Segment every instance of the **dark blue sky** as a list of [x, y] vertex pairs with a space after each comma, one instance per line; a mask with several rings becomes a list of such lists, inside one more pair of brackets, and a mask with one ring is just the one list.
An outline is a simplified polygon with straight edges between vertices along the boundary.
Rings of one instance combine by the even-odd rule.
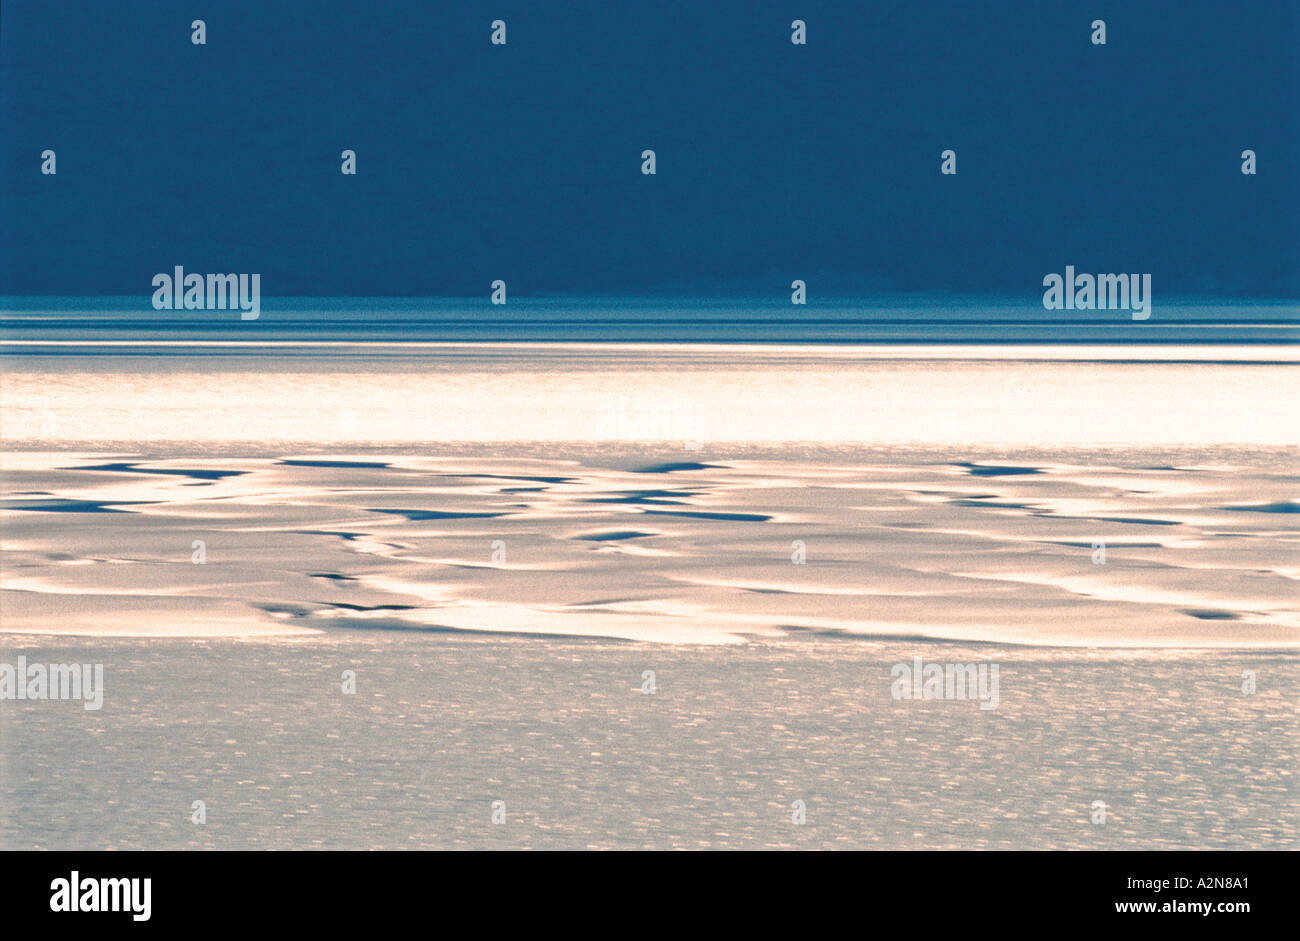
[[[62, 2], [5, 0], [0, 10], [0, 294], [147, 294], [156, 271], [261, 272], [264, 295], [485, 295], [492, 278], [508, 280], [512, 294], [785, 289], [795, 277], [825, 291], [938, 290], [1040, 294], [1043, 274], [1064, 269], [1152, 273], [1161, 293], [1216, 293], [1237, 297], [1300, 297], [1300, 5], [1293, 0], [1218, 2], [971, 2], [667, 2], [451, 2]], [[507, 20], [508, 46], [489, 45], [489, 23]], [[939, 153], [957, 151], [958, 176], [940, 176]], [[790, 21], [808, 21], [808, 45], [790, 44]], [[207, 20], [207, 46], [190, 44], [191, 19]], [[640, 175], [642, 149], [657, 150], [658, 175]], [[40, 175], [40, 152], [57, 151], [58, 176]], [[339, 152], [357, 151], [358, 175], [341, 175]], [[1106, 20], [1108, 45], [1092, 46], [1089, 23]], [[1242, 176], [1239, 154], [1256, 150], [1259, 174]]]

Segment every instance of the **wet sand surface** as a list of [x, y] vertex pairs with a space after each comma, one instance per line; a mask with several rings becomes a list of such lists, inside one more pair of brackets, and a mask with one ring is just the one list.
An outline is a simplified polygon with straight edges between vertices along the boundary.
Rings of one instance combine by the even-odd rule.
[[[390, 847], [1297, 848], [1300, 844], [1296, 483], [1294, 358], [1287, 349], [915, 351], [499, 348], [394, 354], [260, 350], [258, 356], [23, 355], [7, 361], [0, 418], [0, 663], [102, 664], [104, 705], [28, 699], [0, 703], [0, 848]], [[997, 670], [996, 697], [900, 698], [897, 675], [924, 665]]]

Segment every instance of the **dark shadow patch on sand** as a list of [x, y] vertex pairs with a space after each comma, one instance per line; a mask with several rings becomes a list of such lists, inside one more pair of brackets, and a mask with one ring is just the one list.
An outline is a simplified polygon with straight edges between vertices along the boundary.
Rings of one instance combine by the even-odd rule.
[[1210, 609], [1186, 609], [1181, 611], [1182, 613], [1201, 620], [1240, 620], [1242, 616], [1234, 612]]
[[239, 476], [249, 473], [244, 471], [205, 469], [155, 468], [143, 467], [133, 462], [121, 462], [99, 465], [60, 468], [64, 470], [77, 471], [93, 471], [190, 477], [202, 481], [211, 481], [220, 480], [227, 477]]
[[460, 474], [442, 473], [434, 476], [445, 478], [470, 480], [475, 479], [481, 479], [515, 481], [523, 481], [550, 484], [562, 484], [574, 482], [579, 478], [567, 477], [547, 476], [508, 475], [488, 474]]
[[699, 511], [693, 512], [647, 509], [642, 512], [648, 515], [660, 515], [677, 517], [723, 521], [754, 522], [769, 521], [773, 519], [772, 515]]
[[664, 474], [682, 471], [695, 471], [709, 469], [727, 469], [726, 465], [707, 464], [695, 462], [672, 462], [634, 469], [632, 473], [659, 474]]
[[990, 465], [978, 464], [970, 462], [955, 462], [954, 466], [966, 468], [970, 475], [980, 477], [991, 477], [1037, 475], [1043, 473], [1042, 469], [1026, 466]]
[[368, 508], [367, 512], [374, 512], [401, 516], [413, 521], [471, 519], [494, 519], [509, 515], [505, 513], [483, 512], [461, 512], [422, 510]]
[[565, 605], [566, 609], [602, 608], [611, 605], [623, 604], [629, 602], [633, 602], [640, 599], [627, 597], [629, 598], [611, 598], [588, 601], [576, 602]]
[[296, 530], [292, 534], [307, 535], [317, 535], [337, 537], [349, 542], [362, 537], [368, 534], [341, 531]]
[[460, 633], [456, 628], [433, 625], [416, 624], [396, 618], [377, 618], [363, 619], [316, 617], [309, 622], [311, 627], [328, 630], [349, 630], [367, 632], [399, 632], [441, 634]]
[[285, 603], [269, 602], [252, 605], [255, 607], [271, 615], [287, 615], [297, 618], [304, 618], [310, 615], [314, 609], [308, 605], [292, 603]]
[[567, 641], [634, 644], [639, 642], [615, 636], [575, 635], [559, 633], [543, 633], [474, 629], [432, 624], [417, 624], [397, 618], [379, 618], [360, 620], [341, 618], [335, 620], [317, 617], [310, 622], [313, 627], [339, 630], [404, 632], [441, 635], [460, 635], [509, 639], [541, 641], [563, 638]]
[[[852, 642], [880, 642], [895, 643], [974, 646], [986, 644], [1003, 646], [994, 641], [957, 641], [905, 633], [864, 633], [843, 628], [813, 627], [797, 625], [777, 625], [780, 629], [803, 636], [810, 636], [830, 638]], [[1033, 646], [1012, 643], [1006, 646]]]
[[621, 491], [613, 496], [586, 498], [580, 502], [594, 504], [641, 504], [664, 505], [684, 505], [684, 500], [678, 498], [698, 496], [700, 491], [652, 489], [648, 490]]
[[1039, 651], [1046, 649], [1074, 650], [1070, 645], [1040, 644], [984, 638], [978, 639], [958, 639], [899, 633], [864, 633], [846, 629], [802, 626], [803, 625], [777, 625], [782, 630], [802, 636], [832, 638], [848, 642], [883, 643], [901, 643], [926, 647], [1016, 649]]
[[843, 629], [833, 628], [810, 627], [798, 625], [777, 625], [778, 629], [801, 636], [843, 639], [854, 637]]
[[158, 501], [115, 501], [111, 503], [96, 501], [55, 498], [55, 499], [27, 501], [5, 501], [0, 504], [0, 509], [42, 512], [93, 513], [128, 513], [132, 511], [119, 509], [116, 507], [135, 505], [152, 505]]
[[577, 537], [582, 540], [589, 541], [618, 541], [643, 538], [655, 537], [657, 533], [634, 531], [611, 531], [613, 532], [594, 533]]
[[[1082, 518], [1102, 522], [1107, 522], [1127, 524], [1161, 526], [1176, 526], [1183, 524], [1178, 521], [1161, 520], [1142, 518]], [[1070, 517], [1057, 517], [1063, 519], [1067, 519]]]
[[949, 490], [937, 490], [911, 489], [906, 492], [930, 496], [948, 497], [958, 499], [983, 500], [995, 499], [1000, 495], [996, 494], [978, 494], [960, 493]]
[[[1167, 547], [1161, 543], [1140, 543], [1107, 541], [1108, 548], [1114, 550], [1139, 548], [1162, 549]], [[1075, 541], [1065, 540], [1039, 540], [1039, 544], [1054, 545], [1086, 549], [1094, 548], [1091, 540], [1079, 540]]]
[[350, 582], [359, 581], [357, 577], [334, 573], [308, 573], [310, 577], [336, 581]]
[[969, 507], [1007, 509], [1029, 511], [1037, 510], [1037, 508], [1027, 504], [1010, 502], [994, 501], [982, 499], [960, 499], [948, 501], [951, 505]]
[[336, 602], [319, 602], [322, 604], [335, 608], [356, 611], [388, 611], [415, 610], [419, 607], [415, 605], [394, 604], [372, 605], [366, 605]]
[[328, 468], [377, 469], [383, 469], [392, 467], [392, 463], [386, 462], [331, 460], [279, 460], [276, 465], [299, 467]]
[[1279, 501], [1273, 503], [1254, 505], [1225, 506], [1218, 508], [1227, 511], [1284, 514], [1300, 513], [1300, 503], [1293, 501]]

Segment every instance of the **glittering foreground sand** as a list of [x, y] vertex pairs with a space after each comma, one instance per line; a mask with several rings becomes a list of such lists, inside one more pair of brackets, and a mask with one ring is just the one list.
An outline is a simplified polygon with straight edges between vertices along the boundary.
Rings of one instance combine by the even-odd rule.
[[521, 446], [508, 458], [500, 447], [440, 454], [286, 454], [275, 457], [151, 458], [139, 455], [11, 452], [5, 455], [1, 610], [4, 632], [106, 636], [250, 637], [361, 629], [502, 632], [700, 644], [736, 643], [822, 633], [1063, 646], [1285, 648], [1300, 647], [1294, 487], [1287, 451], [1188, 452], [1174, 465], [1134, 451], [1006, 461], [788, 448], [780, 459], [745, 451], [633, 454], [567, 454]]
[[[34, 662], [103, 662], [105, 705], [96, 713], [69, 702], [0, 703], [0, 849], [246, 848], [854, 848], [1299, 849], [1297, 653], [1088, 650], [817, 637], [704, 647], [532, 637], [378, 631], [234, 643], [175, 639], [0, 636], [0, 653]], [[891, 666], [917, 656], [929, 662], [989, 662], [1000, 665], [1000, 703], [994, 711], [970, 701], [904, 701], [891, 698]], [[344, 670], [357, 674], [356, 694], [341, 694]], [[190, 822], [196, 799], [206, 802], [206, 824]], [[493, 801], [504, 801], [505, 825], [492, 825]], [[1105, 825], [1091, 822], [1097, 800], [1108, 807]], [[807, 822], [793, 824], [793, 802], [804, 801]], [[645, 671], [655, 671], [656, 693], [642, 693]], [[1242, 693], [1244, 672], [1256, 676], [1256, 693]]]

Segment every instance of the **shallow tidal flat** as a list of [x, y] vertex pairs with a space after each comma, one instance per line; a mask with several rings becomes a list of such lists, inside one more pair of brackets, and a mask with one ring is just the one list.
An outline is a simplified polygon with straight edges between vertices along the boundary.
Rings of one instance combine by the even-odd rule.
[[470, 631], [700, 644], [741, 643], [811, 635], [922, 638], [1055, 646], [1293, 648], [1299, 644], [1294, 486], [1286, 452], [1258, 451], [1176, 465], [1146, 463], [1138, 453], [1070, 463], [1005, 463], [808, 449], [779, 458], [745, 453], [653, 463], [636, 455], [538, 456], [534, 447], [511, 459], [498, 447], [470, 453], [180, 458], [136, 455], [11, 452], [4, 455], [3, 630], [12, 633], [234, 637], [344, 631]]
[[[758, 643], [699, 646], [474, 634], [352, 631], [239, 642], [126, 637], [0, 636], [10, 661], [105, 663], [105, 705], [93, 713], [74, 702], [5, 702], [0, 715], [0, 828], [4, 849], [842, 848], [861, 849], [1296, 849], [1300, 841], [1296, 776], [1299, 656], [1293, 652], [1047, 648], [815, 636]], [[995, 710], [973, 701], [893, 699], [892, 664], [926, 661], [1000, 663], [1000, 700]], [[205, 800], [207, 824], [191, 823], [192, 801]], [[356, 694], [340, 694], [343, 670], [356, 674]], [[792, 824], [793, 802], [805, 804], [806, 824]], [[1257, 676], [1257, 692], [1242, 694], [1245, 671]], [[1105, 826], [1092, 822], [1097, 800], [1108, 808]], [[497, 801], [504, 801], [505, 826], [490, 822]], [[655, 674], [656, 693], [643, 692], [647, 670]]]
[[[148, 355], [41, 351], [9, 357], [0, 392], [0, 662], [103, 664], [103, 705], [29, 700], [0, 703], [1, 848], [1232, 848], [1300, 847], [1296, 808], [1298, 621], [1294, 354], [1290, 348], [776, 349], [491, 347], [416, 350], [154, 350]], [[996, 700], [894, 698], [896, 668], [924, 663], [999, 668]], [[208, 823], [191, 824], [191, 802], [202, 799]], [[505, 801], [507, 825], [490, 823], [495, 800]], [[1097, 800], [1109, 809], [1104, 827], [1090, 820]], [[806, 825], [792, 824], [793, 802], [804, 801]]]

